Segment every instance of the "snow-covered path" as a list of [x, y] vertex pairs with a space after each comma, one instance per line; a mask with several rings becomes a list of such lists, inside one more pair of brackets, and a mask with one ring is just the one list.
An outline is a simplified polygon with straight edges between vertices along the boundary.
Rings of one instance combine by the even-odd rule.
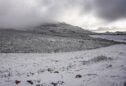
[[126, 45], [124, 44], [118, 44], [120, 45], [115, 45], [107, 47], [96, 49], [84, 51], [72, 52], [63, 53], [51, 54], [4, 54], [0, 54], [0, 86], [125, 86], [126, 84]]

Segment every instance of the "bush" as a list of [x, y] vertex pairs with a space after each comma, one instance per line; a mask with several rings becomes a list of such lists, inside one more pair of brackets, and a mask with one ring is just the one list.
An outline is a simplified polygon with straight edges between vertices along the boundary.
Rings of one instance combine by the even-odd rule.
[[103, 61], [107, 61], [114, 60], [110, 57], [109, 57], [101, 55], [102, 56], [98, 56], [91, 59], [87, 61], [83, 61], [83, 63], [84, 65], [94, 63]]
[[112, 60], [112, 58], [101, 55], [101, 56], [96, 57], [90, 60], [93, 62], [98, 62], [103, 61]]

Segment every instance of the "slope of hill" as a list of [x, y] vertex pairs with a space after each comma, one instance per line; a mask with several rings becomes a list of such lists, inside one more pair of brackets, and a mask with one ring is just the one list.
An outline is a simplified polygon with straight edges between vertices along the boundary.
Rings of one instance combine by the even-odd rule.
[[61, 24], [48, 24], [36, 27], [35, 27], [32, 29], [25, 31], [15, 30], [9, 29], [11, 30], [4, 29], [0, 29], [0, 52], [3, 53], [43, 53], [60, 52], [64, 52], [73, 51], [84, 50], [91, 49], [108, 46], [114, 44], [118, 43], [117, 42], [105, 40], [93, 38], [92, 38], [87, 35], [92, 33], [92, 32], [84, 30], [78, 27], [60, 23]]
[[89, 34], [93, 33], [93, 32], [86, 30], [83, 29], [77, 26], [73, 26], [65, 23], [51, 23], [53, 24], [48, 23], [50, 24], [45, 24], [34, 27], [32, 27], [32, 30], [31, 29], [30, 27], [30, 30], [36, 32], [38, 33], [54, 36], [66, 37], [77, 38], [85, 39], [90, 38], [86, 35]]

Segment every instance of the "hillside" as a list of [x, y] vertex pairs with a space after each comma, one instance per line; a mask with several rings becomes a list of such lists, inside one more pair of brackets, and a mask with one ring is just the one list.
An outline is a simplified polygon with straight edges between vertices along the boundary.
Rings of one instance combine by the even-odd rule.
[[44, 24], [34, 27], [33, 26], [31, 30], [31, 28], [29, 29], [28, 27], [28, 32], [29, 30], [34, 32], [43, 34], [48, 35], [55, 36], [66, 37], [75, 38], [79, 38], [83, 39], [90, 38], [86, 35], [89, 34], [93, 33], [93, 32], [86, 30], [83, 29], [77, 26], [73, 26], [65, 23], [50, 23], [52, 24], [48, 23], [50, 24]]
[[74, 26], [73, 26], [66, 24], [58, 23], [60, 24], [50, 24], [42, 25], [37, 27], [31, 28], [33, 29], [28, 29], [24, 31], [19, 30], [5, 29], [0, 29], [0, 52], [3, 53], [44, 53], [61, 52], [67, 52], [71, 51], [86, 50], [91, 49], [108, 46], [110, 45], [117, 44], [117, 42], [100, 39], [92, 38], [87, 35], [92, 33], [92, 32], [85, 30], [82, 29], [78, 27]]

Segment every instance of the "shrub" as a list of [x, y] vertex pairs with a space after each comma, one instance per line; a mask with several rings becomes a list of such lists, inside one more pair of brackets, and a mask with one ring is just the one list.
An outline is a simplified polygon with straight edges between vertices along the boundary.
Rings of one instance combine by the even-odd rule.
[[83, 61], [83, 65], [94, 63], [103, 61], [107, 61], [114, 60], [110, 57], [109, 57], [101, 55], [102, 56], [98, 56], [91, 59], [87, 61]]
[[93, 62], [97, 62], [104, 61], [112, 60], [112, 58], [101, 55], [101, 56], [96, 57], [90, 60]]

